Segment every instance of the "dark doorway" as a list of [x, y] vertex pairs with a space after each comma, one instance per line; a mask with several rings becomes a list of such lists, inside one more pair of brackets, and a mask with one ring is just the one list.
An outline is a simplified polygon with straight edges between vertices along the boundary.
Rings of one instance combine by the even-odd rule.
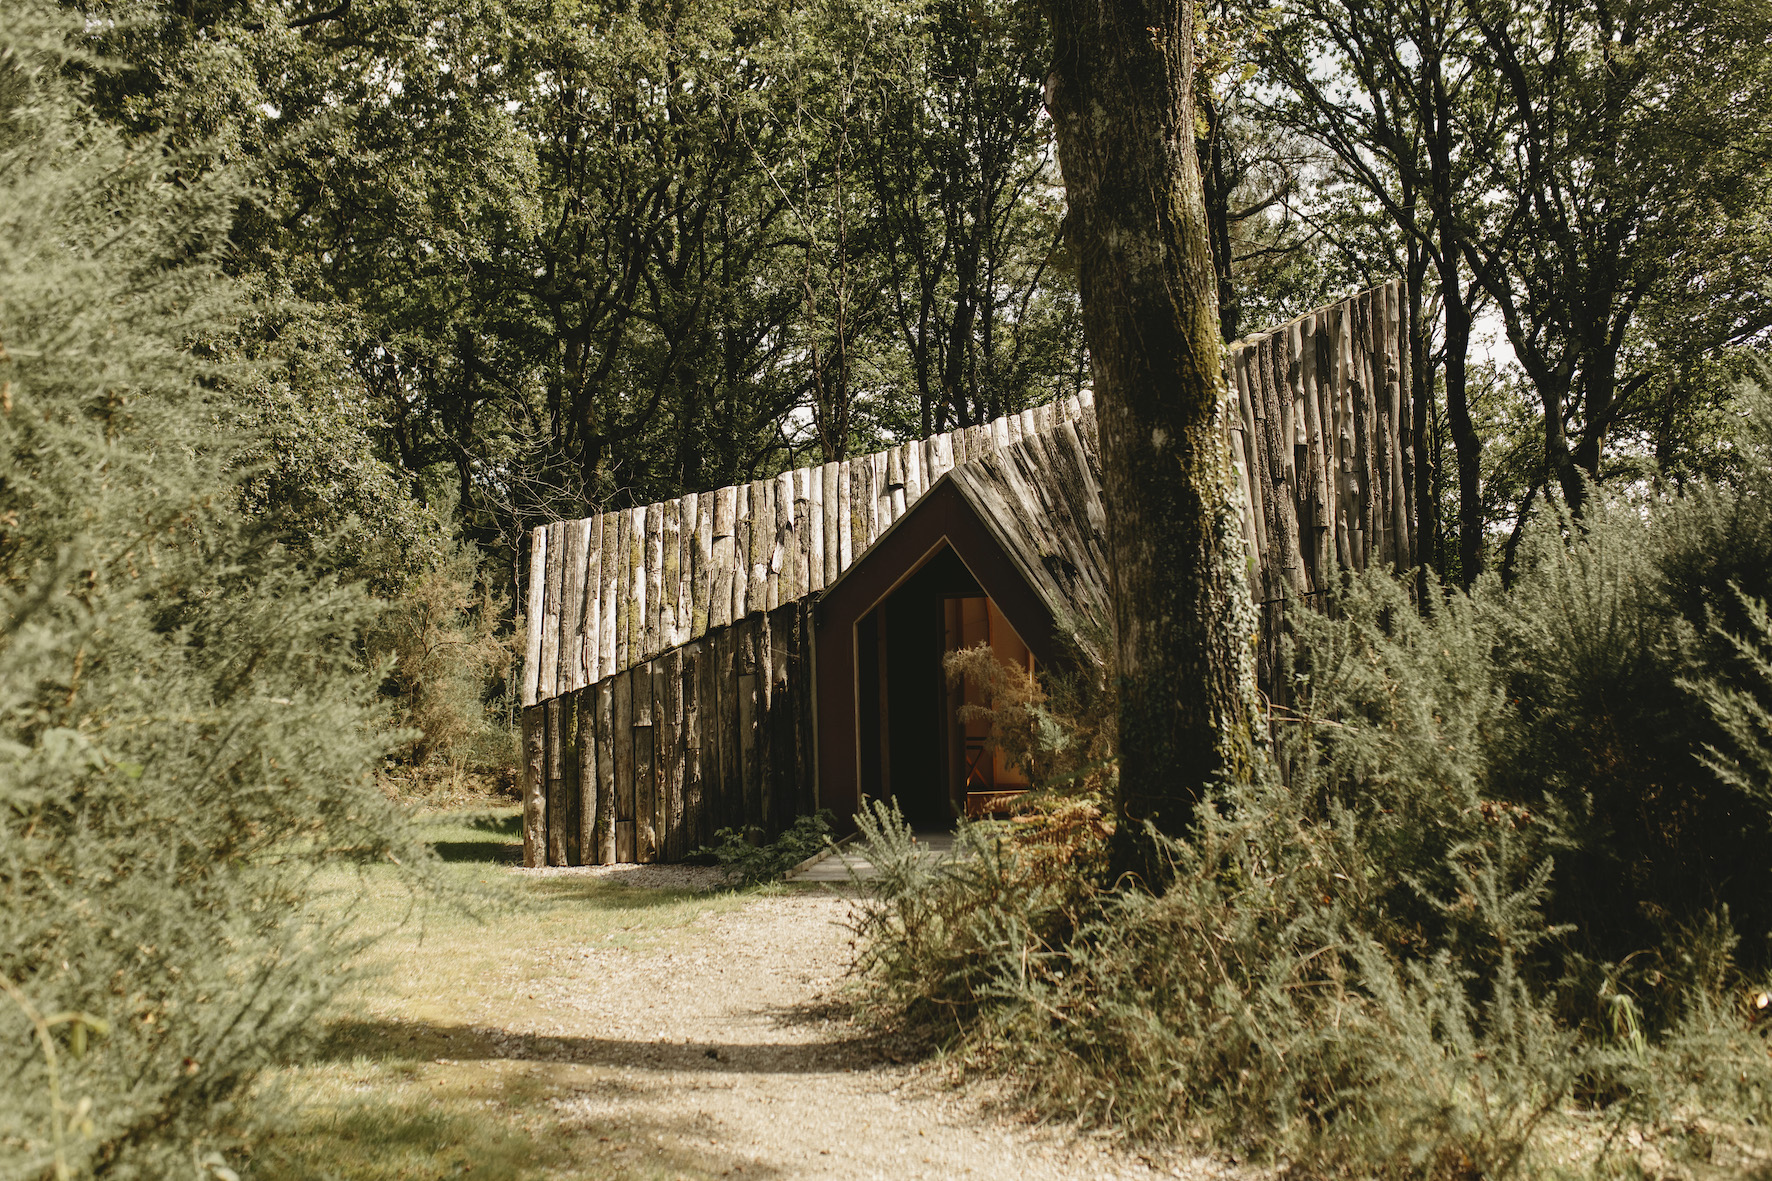
[[857, 628], [857, 675], [861, 788], [867, 794], [894, 798], [906, 819], [916, 826], [947, 826], [956, 816], [947, 764], [946, 690], [942, 662], [947, 645], [945, 604], [951, 598], [984, 594], [977, 581], [951, 548], [943, 547], [860, 621]]

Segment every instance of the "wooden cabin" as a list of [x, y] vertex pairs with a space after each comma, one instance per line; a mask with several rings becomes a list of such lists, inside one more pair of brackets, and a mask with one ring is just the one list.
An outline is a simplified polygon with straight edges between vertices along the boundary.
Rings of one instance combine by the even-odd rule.
[[[821, 806], [846, 823], [864, 796], [895, 798], [910, 819], [933, 824], [988, 807], [1026, 780], [958, 716], [966, 689], [950, 687], [941, 667], [945, 652], [986, 642], [1007, 663], [1038, 668], [1089, 648], [1110, 620], [1098, 443], [1088, 394], [852, 459], [534, 530], [530, 555], [523, 707], [525, 864], [533, 866], [681, 859], [726, 827], [774, 832]], [[1371, 289], [1234, 345], [1227, 355], [1227, 430], [1239, 473], [1244, 529], [1264, 639], [1276, 633], [1284, 602], [1311, 602], [1342, 569], [1414, 564], [1407, 330], [1397, 283]], [[1262, 642], [1264, 677], [1275, 645]]]

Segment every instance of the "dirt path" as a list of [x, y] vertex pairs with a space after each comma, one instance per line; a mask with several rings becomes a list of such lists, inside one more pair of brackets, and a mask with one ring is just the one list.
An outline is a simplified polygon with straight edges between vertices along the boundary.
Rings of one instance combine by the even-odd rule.
[[553, 1101], [567, 1127], [598, 1139], [635, 1166], [649, 1160], [659, 1177], [686, 1174], [807, 1179], [958, 1177], [1015, 1180], [1231, 1176], [1240, 1171], [1201, 1161], [1157, 1166], [1104, 1148], [986, 1115], [924, 1070], [887, 1060], [869, 1046], [831, 1003], [850, 956], [845, 901], [824, 892], [762, 898], [697, 923], [696, 937], [677, 950], [584, 949], [554, 953], [542, 973], [530, 964], [527, 1014], [492, 1036], [503, 1057], [573, 1063], [571, 1086]]

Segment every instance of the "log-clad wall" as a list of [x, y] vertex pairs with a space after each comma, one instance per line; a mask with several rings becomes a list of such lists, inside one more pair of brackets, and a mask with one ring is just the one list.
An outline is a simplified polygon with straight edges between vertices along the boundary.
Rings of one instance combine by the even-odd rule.
[[[810, 610], [817, 594], [834, 581], [943, 474], [959, 464], [1070, 424], [1093, 436], [1093, 407], [1084, 395], [857, 458], [533, 530], [522, 695], [525, 865], [540, 866], [678, 859], [711, 840], [717, 827], [779, 829], [816, 805]], [[1282, 600], [1316, 597], [1336, 569], [1412, 560], [1406, 348], [1396, 285], [1388, 283], [1233, 346], [1227, 355], [1227, 381], [1237, 401], [1231, 439], [1245, 498], [1244, 528], [1266, 637], [1278, 626]]]
[[525, 753], [524, 863], [533, 866], [673, 861], [712, 841], [717, 828], [754, 826], [777, 832], [798, 815], [814, 811], [809, 599], [801, 599], [721, 627], [581, 689], [561, 694], [522, 712]]
[[1227, 380], [1238, 401], [1240, 427], [1232, 426], [1231, 442], [1245, 494], [1244, 532], [1251, 554], [1251, 588], [1261, 613], [1260, 680], [1278, 691], [1276, 638], [1288, 600], [1320, 606], [1341, 572], [1381, 564], [1407, 571], [1417, 561], [1412, 490], [1416, 471], [1410, 395], [1407, 309], [1395, 280], [1233, 344], [1227, 359]]

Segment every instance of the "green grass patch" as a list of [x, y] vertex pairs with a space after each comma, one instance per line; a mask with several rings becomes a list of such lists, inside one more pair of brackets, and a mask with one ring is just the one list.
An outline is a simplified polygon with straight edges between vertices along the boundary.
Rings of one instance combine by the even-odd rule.
[[346, 989], [322, 1036], [298, 1059], [265, 1077], [256, 1092], [241, 1144], [252, 1178], [326, 1177], [361, 1181], [453, 1177], [530, 1178], [570, 1175], [636, 1179], [718, 1176], [731, 1165], [676, 1146], [682, 1129], [603, 1125], [572, 1113], [571, 1096], [608, 1080], [583, 1064], [551, 1059], [552, 990], [537, 986], [557, 975], [559, 959], [592, 948], [664, 951], [690, 944], [700, 922], [744, 905], [747, 894], [633, 887], [610, 875], [522, 873], [520, 815], [515, 808], [469, 808], [420, 814], [421, 834], [439, 855], [434, 893], [422, 894], [392, 865], [335, 873], [339, 906], [349, 897], [354, 926], [377, 939], [361, 959], [362, 976]]

